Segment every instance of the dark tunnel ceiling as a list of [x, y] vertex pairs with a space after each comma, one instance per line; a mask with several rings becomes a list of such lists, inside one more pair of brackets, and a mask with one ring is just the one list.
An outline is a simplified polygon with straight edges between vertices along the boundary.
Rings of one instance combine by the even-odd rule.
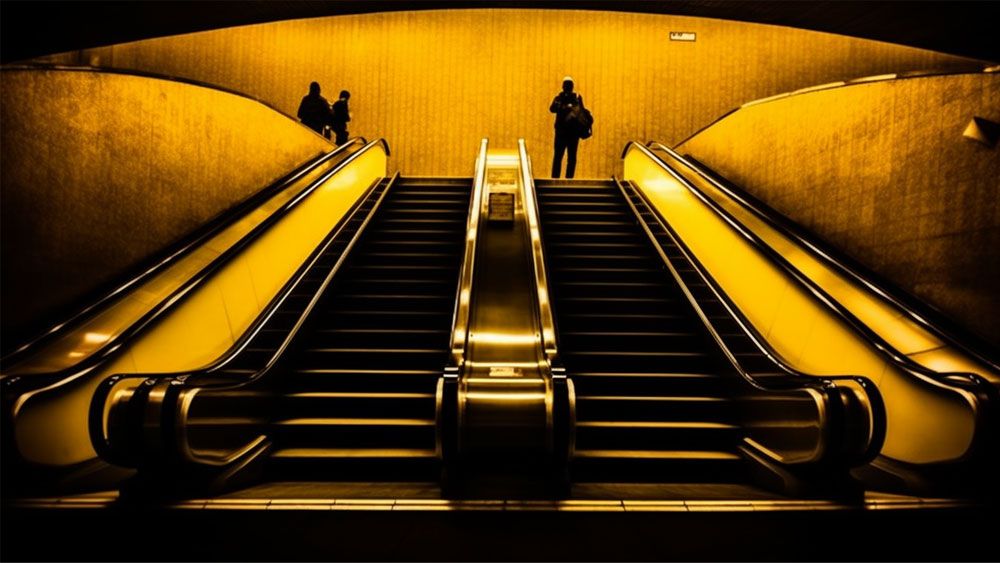
[[183, 33], [280, 20], [345, 14], [418, 9], [508, 7], [614, 10], [708, 17], [788, 26], [891, 42], [992, 61], [1000, 61], [1000, 47], [994, 14], [1000, 2], [818, 1], [814, 2], [686, 0], [666, 1], [411, 1], [303, 0], [269, 1], [107, 1], [97, 2], [63, 1], [58, 2], [18, 0], [0, 2], [0, 20], [2, 24], [2, 62], [12, 62], [41, 55]]

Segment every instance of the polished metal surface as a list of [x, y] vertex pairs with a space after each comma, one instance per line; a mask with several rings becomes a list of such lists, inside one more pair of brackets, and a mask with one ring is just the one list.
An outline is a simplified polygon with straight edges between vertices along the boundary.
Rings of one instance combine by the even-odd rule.
[[518, 152], [494, 150], [487, 153], [484, 192], [514, 195], [514, 215], [512, 221], [489, 221], [481, 226], [476, 257], [478, 265], [474, 274], [466, 352], [459, 394], [460, 448], [464, 454], [478, 453], [487, 448], [499, 455], [505, 450], [542, 452], [549, 447], [548, 418], [548, 370], [541, 343], [542, 333], [538, 311], [528, 219]]
[[[851, 466], [868, 461], [875, 456], [884, 441], [885, 415], [881, 395], [874, 383], [863, 377], [840, 375], [810, 376], [791, 367], [756, 331], [717, 282], [664, 218], [633, 184], [617, 182], [636, 216], [642, 216], [635, 203], [639, 202], [651, 219], [641, 222], [644, 230], [656, 247], [663, 261], [730, 364], [749, 386], [743, 387], [743, 414], [747, 434], [743, 443], [754, 451], [753, 456], [763, 456], [782, 465]], [[673, 244], [696, 275], [692, 277], [709, 290], [758, 350], [773, 363], [773, 373], [756, 373], [747, 369], [705, 312], [689, 284], [667, 256], [649, 224], [657, 225], [658, 232]], [[646, 155], [645, 147], [635, 144]], [[783, 408], [775, 408], [780, 400]], [[664, 165], [653, 157], [659, 166]]]

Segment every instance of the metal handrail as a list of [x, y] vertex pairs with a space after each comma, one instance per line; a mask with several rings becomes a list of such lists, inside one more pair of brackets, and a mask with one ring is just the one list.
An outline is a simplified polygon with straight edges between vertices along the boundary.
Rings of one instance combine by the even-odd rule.
[[519, 165], [525, 195], [524, 202], [530, 237], [537, 295], [543, 348], [550, 364], [557, 360], [558, 350], [554, 318], [548, 284], [542, 240], [537, 197], [531, 167], [531, 162], [527, 152], [524, 139], [519, 139]]
[[937, 386], [950, 388], [959, 387], [977, 387], [988, 383], [982, 377], [972, 373], [958, 372], [937, 372], [917, 363], [891, 345], [815, 282], [796, 268], [783, 256], [778, 253], [757, 235], [738, 220], [729, 212], [644, 146], [634, 143], [644, 151], [695, 195], [718, 214], [739, 233], [761, 251], [770, 257], [788, 273], [839, 317], [859, 332], [888, 359], [899, 368]]
[[[127, 297], [128, 291], [163, 271], [199, 247], [212, 237], [322, 165], [341, 155], [358, 143], [368, 144], [364, 137], [357, 137], [331, 151], [317, 156], [287, 175], [259, 191], [207, 223], [207, 228], [168, 251], [167, 255], [88, 305], [33, 339], [23, 344], [2, 359], [0, 363], [8, 369], [45, 345], [50, 343], [118, 300]], [[116, 339], [111, 339], [87, 358], [99, 355], [102, 349], [116, 346]], [[86, 359], [67, 369], [80, 368]]]
[[629, 142], [624, 150], [634, 147], [642, 152], [700, 200], [752, 246], [776, 265], [796, 283], [830, 311], [834, 316], [849, 325], [871, 344], [893, 365], [916, 380], [936, 388], [956, 393], [970, 406], [977, 422], [973, 445], [977, 442], [979, 436], [989, 434], [983, 422], [989, 417], [984, 407], [991, 402], [991, 398], [997, 390], [981, 377], [970, 373], [938, 373], [917, 364], [897, 351], [841, 304], [834, 299], [814, 282], [789, 263], [787, 259], [768, 245], [757, 235], [736, 219], [726, 210], [642, 144], [637, 142]]
[[396, 173], [379, 195], [377, 200], [292, 327], [286, 334], [263, 368], [250, 374], [224, 374], [220, 377], [219, 373], [247, 347], [300, 284], [354, 218], [360, 208], [383, 181], [376, 181], [365, 192], [296, 271], [263, 311], [230, 349], [207, 367], [196, 371], [153, 374], [127, 374], [115, 375], [101, 383], [94, 395], [89, 414], [89, 422], [92, 443], [100, 456], [110, 459], [116, 456], [109, 443], [104, 428], [104, 416], [105, 404], [115, 386], [124, 379], [144, 379], [143, 385], [155, 385], [159, 382], [168, 382], [170, 393], [163, 398], [168, 402], [177, 402], [174, 422], [179, 440], [177, 446], [186, 462], [208, 465], [219, 465], [223, 463], [220, 459], [198, 455], [189, 447], [186, 434], [186, 421], [193, 395], [203, 389], [221, 390], [242, 387], [266, 377], [284, 353], [357, 242], [400, 174]]
[[304, 200], [333, 176], [376, 145], [385, 146], [385, 141], [381, 139], [367, 143], [364, 147], [350, 155], [322, 175], [310, 185], [257, 225], [243, 237], [216, 257], [211, 263], [189, 279], [178, 289], [120, 335], [113, 345], [106, 346], [87, 366], [74, 366], [66, 375], [50, 385], [24, 393], [17, 398], [10, 413], [15, 417], [26, 401], [36, 394], [49, 391], [70, 383], [93, 372], [117, 353], [123, 350], [128, 343], [155, 323], [163, 319], [176, 304], [192, 295], [201, 284], [233, 259], [247, 246], [259, 236], [293, 210]]
[[918, 311], [913, 303], [861, 273], [842, 259], [820, 245], [817, 241], [809, 239], [802, 229], [779, 216], [772, 210], [768, 213], [744, 194], [739, 193], [730, 186], [718, 181], [714, 176], [703, 170], [703, 165], [693, 163], [662, 143], [651, 141], [646, 146], [661, 150], [688, 167], [725, 194], [725, 195], [784, 236], [788, 237], [802, 247], [807, 249], [824, 263], [861, 285], [884, 301], [895, 307], [909, 319], [942, 340], [986, 365], [995, 371], [1000, 371], [1000, 367], [995, 360], [967, 346], [958, 339], [943, 330], [940, 326], [929, 321], [926, 313]]
[[[660, 228], [674, 243], [697, 274], [760, 353], [767, 357], [780, 370], [787, 375], [777, 381], [762, 382], [744, 367], [695, 297], [687, 284], [659, 244], [654, 245], [663, 262], [702, 322], [729, 362], [744, 381], [759, 391], [770, 392], [809, 390], [817, 394], [822, 401], [821, 418], [830, 418], [832, 390], [837, 388], [837, 381], [852, 381], [864, 390], [869, 406], [869, 434], [865, 449], [858, 457], [858, 461], [873, 459], [877, 454], [885, 437], [886, 417], [884, 405], [877, 387], [867, 378], [855, 375], [815, 376], [797, 370], [775, 351], [724, 291], [686, 244], [641, 191], [632, 188], [651, 212]], [[818, 445], [814, 453], [814, 461], [822, 456], [829, 450], [830, 434], [836, 430], [833, 424], [820, 419], [819, 426], [824, 430], [825, 442]], [[627, 194], [623, 183], [615, 181], [620, 191], [645, 232], [653, 242], [656, 238]], [[762, 453], [774, 458], [773, 453], [765, 449]]]
[[475, 167], [475, 175], [467, 222], [465, 247], [453, 315], [451, 339], [451, 354], [452, 366], [460, 368], [463, 364], [468, 341], [471, 310], [471, 297], [477, 242], [480, 229], [483, 193], [485, 186], [485, 181], [488, 139], [483, 138], [481, 144]]
[[917, 364], [894, 348], [818, 285], [792, 265], [787, 259], [772, 248], [757, 235], [734, 217], [725, 209], [643, 145], [634, 142], [630, 145], [637, 147], [690, 191], [718, 215], [755, 248], [767, 256], [841, 319], [857, 330], [887, 358], [900, 368], [938, 386], [950, 388], [962, 380], [955, 376], [963, 376], [967, 384], [977, 385], [983, 382], [977, 375], [961, 373], [947, 374], [935, 372]]

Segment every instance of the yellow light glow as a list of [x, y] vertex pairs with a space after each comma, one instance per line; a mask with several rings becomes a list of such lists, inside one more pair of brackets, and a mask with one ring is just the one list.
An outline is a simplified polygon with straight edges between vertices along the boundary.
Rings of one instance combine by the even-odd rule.
[[872, 82], [895, 79], [897, 75], [893, 73], [891, 74], [887, 74], [875, 75], [851, 80], [852, 83]]
[[84, 336], [84, 342], [90, 344], [100, 344], [105, 342], [110, 339], [110, 335], [106, 333], [92, 332], [87, 332]]
[[[316, 190], [183, 300], [177, 296], [168, 314], [152, 328], [142, 333], [118, 359], [82, 376], [81, 383], [67, 393], [48, 393], [43, 390], [26, 395], [19, 406], [16, 441], [22, 454], [32, 462], [51, 465], [68, 465], [94, 458], [87, 424], [90, 402], [94, 390], [101, 380], [114, 373], [158, 373], [195, 370], [211, 362], [233, 346], [234, 340], [251, 326], [259, 313], [261, 303], [267, 303], [287, 282], [338, 220], [345, 215], [372, 182], [386, 174], [387, 156], [379, 144], [373, 144], [337, 173], [324, 179], [320, 189]], [[91, 345], [106, 341], [109, 332], [88, 331], [82, 338]]]
[[544, 392], [519, 392], [521, 393], [501, 392], [495, 393], [480, 391], [466, 393], [466, 398], [474, 400], [497, 401], [544, 401], [546, 396]]
[[532, 369], [540, 366], [542, 362], [504, 362], [500, 363], [492, 362], [477, 362], [469, 361], [468, 363], [470, 367], [478, 368], [501, 367], [508, 367]]
[[[943, 394], [890, 364], [869, 342], [840, 322], [805, 289], [795, 283], [695, 195], [672, 173], [658, 164], [643, 146], [633, 145], [625, 157], [625, 178], [634, 181], [753, 325], [785, 361], [805, 374], [820, 375], [856, 374], [867, 377], [878, 387], [887, 407], [888, 423], [882, 455], [916, 464], [953, 460], [965, 455], [976, 426], [967, 402], [958, 394]], [[803, 273], [813, 279], [867, 323], [875, 320], [872, 296], [852, 293], [860, 289], [826, 272], [806, 250], [772, 236], [774, 232], [725, 197], [706, 180], [690, 172], [676, 156], [668, 156], [667, 162], [750, 230], [754, 232]], [[879, 314], [875, 329], [886, 323], [897, 323], [898, 317]], [[885, 338], [900, 342], [899, 334], [886, 333]], [[913, 338], [914, 344], [927, 345], [927, 339]]]
[[479, 342], [494, 344], [508, 344], [513, 345], [517, 344], [528, 345], [532, 344], [538, 341], [537, 336], [532, 334], [510, 334], [490, 332], [479, 332], [474, 335], [474, 339]]

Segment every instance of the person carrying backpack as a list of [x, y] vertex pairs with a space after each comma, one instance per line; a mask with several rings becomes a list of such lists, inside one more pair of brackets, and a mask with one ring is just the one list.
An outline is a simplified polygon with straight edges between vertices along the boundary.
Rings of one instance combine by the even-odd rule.
[[584, 107], [582, 96], [574, 92], [574, 80], [567, 75], [563, 80], [563, 89], [554, 99], [549, 108], [551, 112], [556, 114], [554, 127], [555, 131], [554, 154], [552, 168], [552, 178], [559, 178], [562, 165], [563, 152], [567, 153], [566, 178], [570, 179], [574, 178], [578, 145], [581, 138], [589, 138], [592, 133], [593, 118], [588, 110]]
[[341, 90], [339, 100], [332, 105], [332, 129], [336, 135], [335, 142], [338, 146], [342, 145], [347, 142], [348, 138], [347, 122], [351, 120], [348, 104], [350, 97], [350, 92], [346, 90]]

